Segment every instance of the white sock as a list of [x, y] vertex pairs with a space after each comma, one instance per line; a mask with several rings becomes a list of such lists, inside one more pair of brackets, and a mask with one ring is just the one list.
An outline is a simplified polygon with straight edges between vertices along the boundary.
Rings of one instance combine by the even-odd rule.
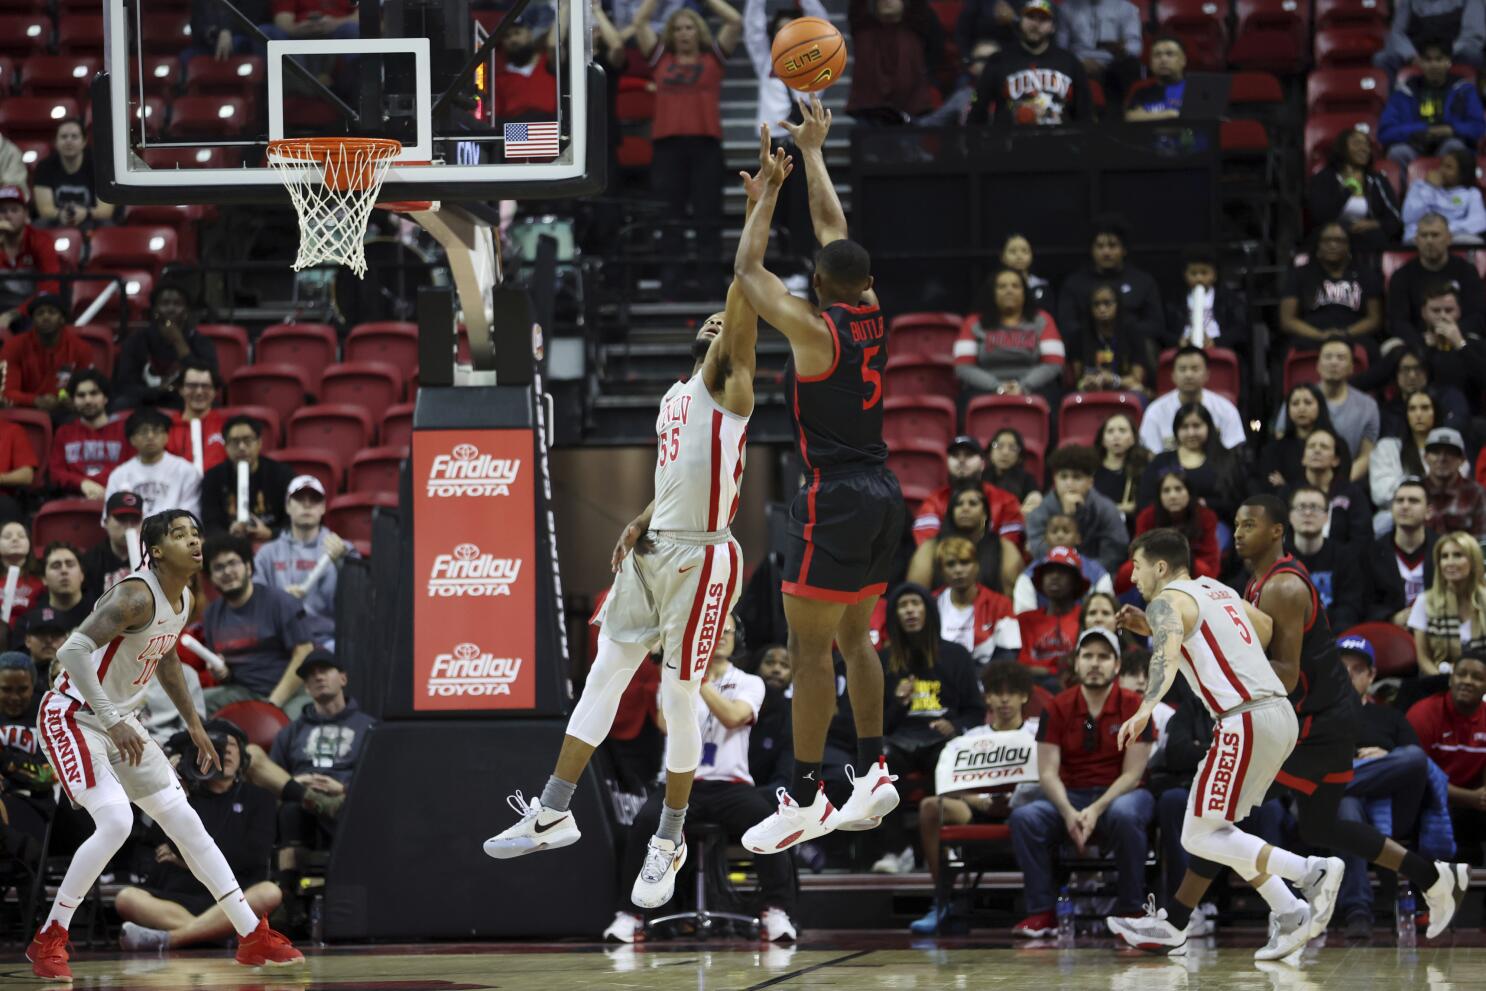
[[1270, 846], [1267, 863], [1267, 872], [1297, 883], [1302, 882], [1313, 867], [1323, 862], [1323, 858], [1314, 858], [1302, 857], [1281, 848]]
[[221, 907], [240, 937], [246, 937], [258, 928], [259, 920], [247, 901], [243, 892], [239, 888], [217, 902]]
[[128, 804], [109, 804], [90, 811], [95, 824], [95, 831], [74, 853], [60, 886], [57, 898], [43, 926], [43, 930], [56, 921], [63, 929], [68, 929], [74, 914], [114, 855], [128, 838], [133, 824], [133, 811]]
[[1280, 915], [1288, 914], [1300, 906], [1301, 902], [1291, 891], [1281, 878], [1275, 875], [1271, 874], [1263, 884], [1256, 886], [1256, 890], [1262, 896], [1273, 912]]

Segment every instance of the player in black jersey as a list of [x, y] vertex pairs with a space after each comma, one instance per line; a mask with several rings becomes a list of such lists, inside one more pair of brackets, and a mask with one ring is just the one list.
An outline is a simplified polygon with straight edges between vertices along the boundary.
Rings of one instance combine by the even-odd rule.
[[[886, 465], [887, 450], [883, 438], [883, 379], [888, 343], [865, 249], [847, 238], [847, 224], [822, 154], [832, 115], [814, 98], [801, 104], [802, 124], [786, 126], [804, 162], [812, 220], [821, 248], [816, 257], [813, 284], [819, 307], [793, 295], [763, 265], [784, 166], [768, 170], [768, 185], [744, 228], [735, 262], [735, 280], [763, 320], [788, 338], [792, 353], [788, 374], [799, 451], [808, 475], [791, 508], [783, 590], [794, 679], [793, 715], [795, 776], [782, 792], [778, 811], [746, 833], [742, 843], [757, 854], [777, 852], [835, 829], [870, 829], [899, 803], [882, 752], [883, 671], [870, 640], [870, 617], [887, 581], [906, 518], [901, 489]], [[844, 657], [859, 743], [851, 798], [837, 811], [826, 797], [819, 777], [827, 730], [836, 709], [831, 647], [834, 640]]]
[[[1275, 622], [1269, 659], [1288, 690], [1300, 721], [1299, 740], [1275, 781], [1295, 792], [1300, 837], [1306, 845], [1345, 852], [1406, 877], [1423, 895], [1429, 908], [1429, 938], [1440, 935], [1452, 920], [1470, 880], [1467, 865], [1431, 862], [1383, 835], [1368, 823], [1341, 819], [1337, 810], [1354, 770], [1357, 699], [1336, 650], [1331, 627], [1307, 570], [1284, 548], [1286, 505], [1274, 495], [1259, 495], [1244, 501], [1235, 516], [1234, 547], [1253, 575], [1244, 596]], [[1182, 930], [1221, 866], [1194, 857], [1173, 902], [1166, 909], [1167, 921]], [[1335, 906], [1334, 898], [1317, 903], [1313, 903], [1312, 938], [1323, 932]]]

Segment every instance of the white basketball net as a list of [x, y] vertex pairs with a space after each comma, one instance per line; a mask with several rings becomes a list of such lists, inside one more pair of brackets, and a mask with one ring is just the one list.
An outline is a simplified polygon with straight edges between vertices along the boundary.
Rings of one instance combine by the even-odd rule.
[[267, 163], [275, 169], [291, 196], [300, 223], [301, 239], [297, 256], [292, 266], [295, 271], [327, 262], [345, 264], [361, 279], [366, 273], [364, 238], [370, 215], [391, 162], [402, 150], [396, 142], [350, 143], [335, 141], [302, 142], [288, 141], [269, 145]]

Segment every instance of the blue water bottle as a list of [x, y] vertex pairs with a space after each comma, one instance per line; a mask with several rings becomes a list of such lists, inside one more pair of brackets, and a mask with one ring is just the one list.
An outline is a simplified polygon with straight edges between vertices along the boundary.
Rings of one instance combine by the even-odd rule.
[[1074, 903], [1068, 885], [1064, 885], [1060, 889], [1055, 907], [1055, 911], [1057, 926], [1057, 938], [1059, 945], [1070, 946], [1074, 943], [1076, 924], [1076, 916]]

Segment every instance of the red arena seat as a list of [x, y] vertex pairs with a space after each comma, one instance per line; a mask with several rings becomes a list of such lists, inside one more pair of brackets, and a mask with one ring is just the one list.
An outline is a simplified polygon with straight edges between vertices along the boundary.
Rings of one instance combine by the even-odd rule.
[[348, 492], [378, 492], [397, 495], [402, 463], [407, 459], [410, 450], [406, 447], [389, 447], [370, 448], [357, 453], [352, 459], [347, 475], [346, 487]]
[[334, 327], [323, 324], [281, 324], [267, 327], [258, 338], [256, 349], [257, 361], [261, 363], [282, 363], [298, 365], [307, 373], [312, 386], [317, 386], [325, 369], [336, 362], [338, 342]]
[[67, 117], [79, 117], [79, 102], [69, 97], [47, 96], [12, 96], [0, 101], [0, 133], [13, 142], [28, 140], [52, 142], [59, 122]]
[[233, 324], [197, 324], [197, 330], [214, 342], [217, 351], [219, 374], [222, 383], [228, 381], [237, 370], [249, 363], [249, 340], [246, 328]]
[[1129, 392], [1101, 392], [1077, 393], [1065, 396], [1060, 406], [1058, 425], [1060, 444], [1092, 444], [1099, 428], [1107, 417], [1116, 412], [1126, 412], [1138, 425], [1142, 411], [1142, 403], [1138, 394]]
[[32, 542], [35, 547], [43, 548], [53, 541], [65, 541], [86, 552], [104, 537], [106, 531], [98, 524], [103, 512], [103, 501], [80, 499], [52, 499], [42, 504], [34, 518], [32, 530]]
[[1050, 407], [1043, 397], [1036, 395], [1011, 396], [993, 395], [981, 395], [971, 399], [966, 411], [966, 432], [978, 439], [983, 445], [989, 444], [998, 430], [1008, 427], [1019, 431], [1027, 447], [1045, 451], [1050, 434]]
[[963, 318], [959, 314], [933, 312], [903, 314], [893, 318], [889, 326], [889, 339], [892, 354], [914, 355], [941, 360], [952, 359], [954, 344], [959, 335]]
[[374, 436], [374, 418], [365, 407], [354, 404], [321, 403], [297, 411], [289, 418], [287, 426], [287, 444], [293, 447], [325, 450], [335, 454], [343, 466], [349, 464], [354, 454], [370, 445]]
[[884, 399], [884, 438], [890, 447], [897, 446], [915, 439], [919, 439], [947, 445], [957, 433], [957, 414], [953, 400], [942, 396], [897, 396]]
[[297, 474], [308, 474], [318, 479], [324, 487], [328, 496], [334, 496], [340, 491], [344, 472], [342, 461], [334, 451], [309, 447], [287, 446], [274, 451], [274, 459], [290, 465]]
[[95, 229], [89, 239], [89, 266], [106, 269], [147, 268], [158, 278], [163, 267], [177, 261], [177, 232], [171, 227], [106, 226]]
[[346, 540], [356, 542], [371, 540], [373, 517], [378, 508], [397, 509], [398, 499], [395, 494], [362, 492], [337, 496], [330, 500], [325, 522], [332, 531]]
[[345, 403], [362, 406], [371, 415], [373, 422], [379, 420], [388, 407], [401, 399], [403, 387], [403, 371], [384, 362], [356, 361], [331, 366], [324, 371], [320, 388], [320, 399], [326, 403]]
[[411, 446], [411, 440], [414, 403], [403, 403], [389, 407], [382, 419], [380, 431], [380, 441], [383, 445], [400, 446]]
[[228, 381], [226, 398], [231, 405], [257, 405], [269, 407], [277, 413], [280, 422], [284, 422], [305, 405], [310, 391], [307, 375], [295, 365], [251, 365], [238, 369]]

